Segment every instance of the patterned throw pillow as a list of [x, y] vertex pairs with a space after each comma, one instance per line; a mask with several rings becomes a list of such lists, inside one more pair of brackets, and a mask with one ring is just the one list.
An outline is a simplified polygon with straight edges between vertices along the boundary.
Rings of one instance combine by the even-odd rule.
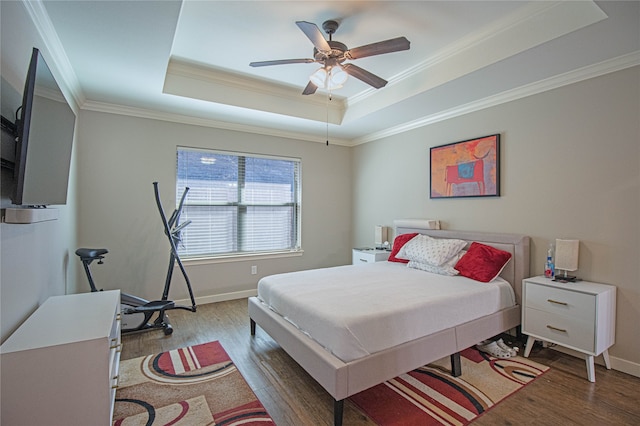
[[451, 266], [446, 265], [437, 266], [429, 264], [411, 261], [407, 265], [408, 267], [425, 271], [441, 275], [452, 276], [457, 275], [459, 272]]
[[397, 256], [400, 251], [405, 244], [418, 235], [418, 233], [410, 233], [406, 234], [402, 234], [397, 236], [394, 240], [392, 251], [387, 261], [403, 263], [408, 263], [410, 260], [403, 258], [398, 258]]
[[447, 261], [457, 254], [466, 246], [467, 242], [463, 240], [453, 239], [438, 239], [423, 235], [418, 235], [402, 247], [397, 257], [405, 258], [411, 261], [439, 266]]
[[463, 250], [456, 255], [448, 261], [442, 265], [438, 266], [433, 265], [414, 261], [410, 261], [407, 265], [408, 267], [425, 271], [437, 274], [449, 276], [454, 276], [459, 274], [459, 271], [454, 268], [454, 267], [458, 261], [467, 251]]

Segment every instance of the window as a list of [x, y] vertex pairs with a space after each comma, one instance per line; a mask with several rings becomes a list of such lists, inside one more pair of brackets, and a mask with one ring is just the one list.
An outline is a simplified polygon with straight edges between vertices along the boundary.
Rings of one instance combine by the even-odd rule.
[[182, 242], [178, 248], [179, 254], [185, 258], [213, 257], [227, 255], [295, 251], [300, 249], [300, 222], [301, 210], [300, 159], [282, 158], [178, 147], [177, 154], [177, 169], [176, 198], [178, 203], [186, 186], [190, 188], [182, 209], [181, 222], [192, 221], [182, 232]]

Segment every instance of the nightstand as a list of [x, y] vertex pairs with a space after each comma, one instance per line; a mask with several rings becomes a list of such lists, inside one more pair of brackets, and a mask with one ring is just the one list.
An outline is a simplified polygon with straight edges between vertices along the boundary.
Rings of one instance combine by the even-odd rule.
[[607, 369], [611, 369], [608, 348], [614, 344], [615, 334], [616, 286], [583, 281], [563, 283], [553, 281], [542, 276], [523, 279], [523, 292], [522, 333], [528, 335], [524, 356], [528, 357], [535, 340], [553, 343], [586, 354], [586, 363], [588, 380], [595, 383], [594, 357], [602, 354]]
[[371, 263], [383, 261], [387, 261], [389, 256], [391, 252], [386, 250], [370, 249], [356, 249], [358, 248], [352, 250], [352, 264], [354, 265], [366, 263]]

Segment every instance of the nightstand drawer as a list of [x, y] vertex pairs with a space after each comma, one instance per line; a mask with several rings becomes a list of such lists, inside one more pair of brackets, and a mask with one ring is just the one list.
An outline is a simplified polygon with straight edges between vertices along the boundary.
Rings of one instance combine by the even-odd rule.
[[526, 282], [526, 307], [561, 315], [594, 324], [596, 311], [596, 298], [594, 295], [540, 285]]
[[528, 307], [525, 310], [525, 317], [523, 333], [533, 335], [559, 344], [592, 352], [595, 350], [595, 333], [593, 321], [587, 321], [535, 309]]

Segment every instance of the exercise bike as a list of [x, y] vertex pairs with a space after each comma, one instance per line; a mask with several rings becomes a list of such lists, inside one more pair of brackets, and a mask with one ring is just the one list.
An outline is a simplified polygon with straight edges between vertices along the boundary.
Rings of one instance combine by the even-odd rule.
[[[122, 333], [143, 331], [162, 328], [166, 336], [172, 334], [173, 330], [168, 318], [166, 311], [177, 309], [187, 310], [196, 313], [196, 305], [190, 281], [178, 254], [177, 247], [181, 239], [181, 232], [191, 221], [179, 223], [183, 205], [189, 188], [185, 188], [178, 207], [167, 220], [159, 195], [158, 182], [153, 183], [156, 202], [163, 223], [164, 231], [170, 241], [170, 260], [163, 293], [160, 300], [149, 301], [145, 299], [121, 292], [121, 306], [122, 320], [121, 329]], [[168, 300], [169, 292], [174, 268], [176, 261], [179, 266], [186, 283], [192, 305], [188, 306], [176, 305], [174, 301]], [[89, 265], [96, 260], [98, 264], [103, 264], [104, 255], [108, 253], [107, 249], [78, 248], [75, 252], [82, 262], [92, 292], [103, 291], [97, 289]], [[156, 315], [155, 321], [151, 319]]]

